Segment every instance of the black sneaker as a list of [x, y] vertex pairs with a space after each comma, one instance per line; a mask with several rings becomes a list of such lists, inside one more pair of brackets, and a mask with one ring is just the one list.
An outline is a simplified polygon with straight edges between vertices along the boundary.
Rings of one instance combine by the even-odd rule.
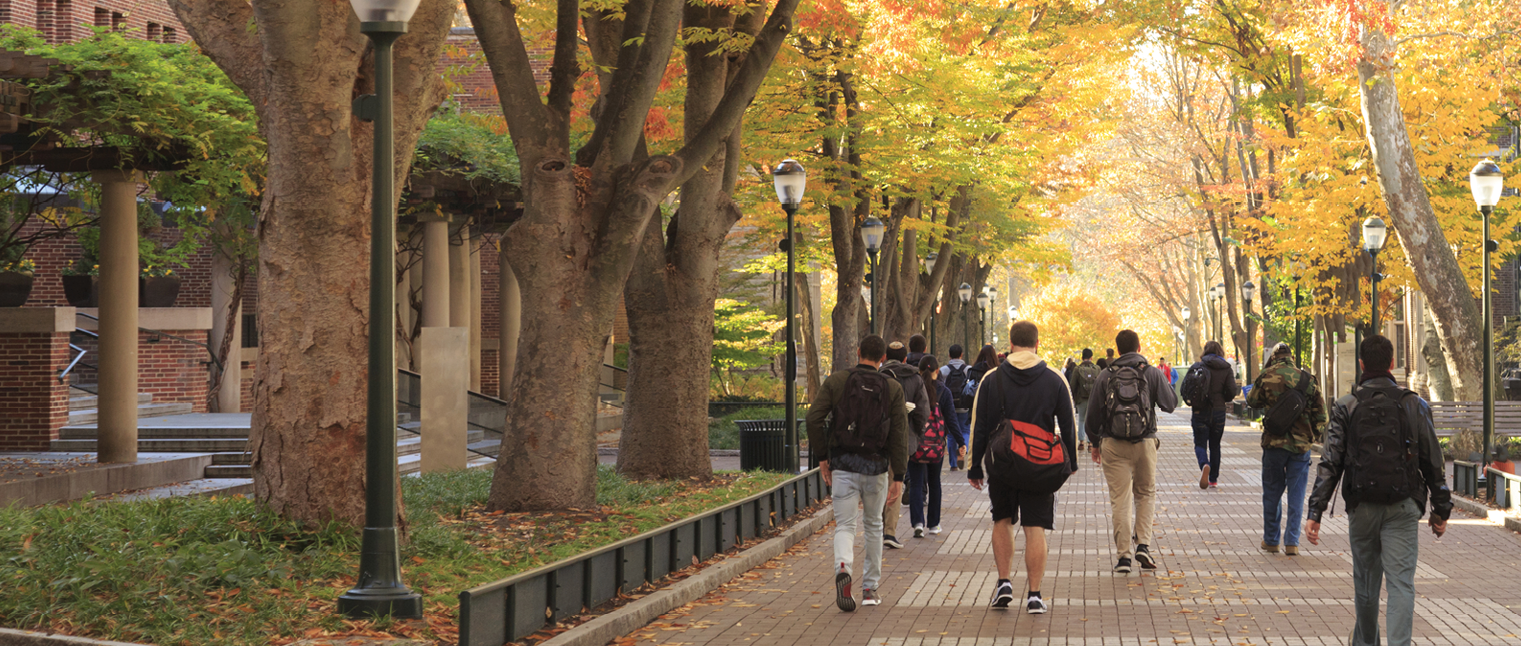
[[1142, 569], [1157, 569], [1157, 565], [1155, 559], [1150, 555], [1148, 550], [1143, 547], [1137, 549], [1135, 553], [1135, 561], [1140, 565]]
[[1026, 607], [1028, 614], [1044, 614], [1048, 611], [1048, 607], [1042, 598], [1032, 596], [1028, 598]]
[[903, 545], [895, 536], [889, 535], [884, 535], [883, 540], [884, 547], [895, 549], [901, 549]]
[[1129, 574], [1132, 570], [1132, 562], [1130, 558], [1119, 558], [1116, 566], [1114, 567], [1113, 572], [1119, 574]]
[[843, 612], [853, 612], [856, 608], [856, 602], [852, 596], [851, 587], [851, 577], [849, 573], [845, 572], [838, 572], [836, 576], [835, 582], [837, 593], [837, 605]]
[[1008, 609], [1014, 599], [1014, 591], [1010, 582], [1004, 582], [997, 585], [992, 605], [992, 609]]

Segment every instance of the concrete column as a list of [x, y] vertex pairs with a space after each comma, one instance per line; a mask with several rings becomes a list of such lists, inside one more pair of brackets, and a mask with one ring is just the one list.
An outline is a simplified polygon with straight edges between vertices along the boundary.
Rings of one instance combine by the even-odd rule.
[[467, 460], [467, 426], [468, 402], [467, 397], [468, 375], [457, 368], [468, 346], [468, 330], [460, 327], [424, 327], [418, 340], [421, 350], [422, 391], [421, 396], [421, 467], [423, 472], [465, 469]]
[[482, 311], [481, 238], [475, 238], [468, 243], [469, 255], [470, 288], [469, 337], [470, 369], [470, 391], [481, 392], [482, 356]]
[[424, 226], [423, 275], [422, 297], [423, 303], [422, 319], [424, 327], [448, 327], [450, 323], [450, 298], [448, 224], [448, 219], [425, 220]]
[[521, 296], [520, 287], [512, 266], [508, 261], [505, 245], [499, 255], [499, 341], [498, 345], [499, 383], [498, 398], [511, 402], [512, 387], [518, 343], [521, 327]]
[[[233, 261], [220, 252], [216, 250], [213, 254], [212, 277], [212, 329], [209, 341], [213, 351], [219, 351], [226, 336], [230, 334], [232, 342], [228, 356], [223, 367], [223, 382], [216, 399], [217, 412], [234, 413], [241, 411], [241, 341], [242, 331], [240, 302], [233, 302], [233, 296], [236, 290]], [[229, 310], [232, 311], [230, 330], [227, 323]]]
[[132, 463], [137, 461], [137, 421], [138, 295], [139, 267], [136, 192], [136, 173], [127, 171], [102, 171], [93, 173], [92, 179], [101, 186], [99, 260], [99, 338], [98, 461], [102, 463]]
[[468, 237], [470, 232], [468, 226], [462, 226], [457, 229], [457, 238], [451, 236], [449, 251], [449, 327], [469, 328], [470, 315], [470, 290], [469, 269], [470, 265]]

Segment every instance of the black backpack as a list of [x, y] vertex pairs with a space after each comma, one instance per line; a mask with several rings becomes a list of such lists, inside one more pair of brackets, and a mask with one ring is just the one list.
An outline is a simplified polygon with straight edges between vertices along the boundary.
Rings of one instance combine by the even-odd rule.
[[891, 413], [888, 409], [889, 403], [889, 375], [870, 369], [856, 368], [851, 370], [841, 395], [832, 410], [831, 432], [833, 441], [831, 455], [837, 452], [868, 456], [881, 456], [887, 443], [891, 421]]
[[1192, 408], [1196, 408], [1209, 405], [1210, 399], [1212, 375], [1210, 369], [1201, 361], [1193, 363], [1180, 386], [1180, 393], [1185, 403]]
[[1392, 504], [1416, 496], [1419, 479], [1418, 450], [1401, 400], [1413, 392], [1397, 387], [1360, 387], [1353, 392], [1355, 402], [1347, 432], [1345, 451], [1346, 476], [1343, 485], [1348, 500], [1380, 504]]
[[1138, 440], [1152, 430], [1152, 405], [1150, 389], [1144, 377], [1147, 366], [1144, 362], [1137, 366], [1112, 366], [1106, 370], [1109, 372], [1103, 397], [1101, 410], [1108, 425], [1108, 435], [1115, 438], [1134, 441]]
[[[1312, 378], [1305, 372], [1299, 369], [1297, 383], [1292, 387], [1278, 394], [1275, 402], [1269, 407], [1262, 420], [1264, 432], [1271, 436], [1284, 437], [1290, 435], [1293, 427], [1302, 417], [1308, 407], [1309, 400], [1307, 390]], [[1259, 383], [1254, 387], [1261, 388], [1259, 376]]]
[[[1053, 431], [1031, 423], [1003, 418], [991, 435], [986, 466], [990, 479], [1017, 486], [1021, 490], [1039, 494], [1053, 493], [1060, 489], [1072, 472], [1062, 439]], [[991, 377], [992, 396], [1001, 403], [1001, 387], [1004, 379]]]
[[967, 410], [971, 408], [975, 394], [974, 384], [969, 377], [969, 366], [964, 364], [960, 366], [948, 366], [948, 373], [945, 379], [945, 384], [953, 396], [954, 404], [957, 409]]

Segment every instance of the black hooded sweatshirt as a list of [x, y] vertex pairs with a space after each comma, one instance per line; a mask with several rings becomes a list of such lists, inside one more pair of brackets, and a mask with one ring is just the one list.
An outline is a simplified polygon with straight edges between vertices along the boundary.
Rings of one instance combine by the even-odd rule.
[[994, 371], [989, 372], [979, 383], [971, 423], [973, 431], [971, 458], [969, 462], [968, 479], [984, 480], [984, 459], [989, 447], [989, 439], [1003, 420], [1008, 419], [1028, 423], [1053, 432], [1059, 430], [1069, 465], [1074, 473], [1077, 469], [1075, 423], [1075, 408], [1066, 379], [1041, 360], [1022, 369], [1011, 362], [1034, 355], [1022, 352], [1013, 354]]
[[1211, 375], [1208, 412], [1225, 409], [1227, 403], [1233, 401], [1241, 389], [1235, 378], [1235, 373], [1230, 363], [1220, 356], [1215, 354], [1208, 354], [1203, 356], [1200, 362], [1208, 369]]

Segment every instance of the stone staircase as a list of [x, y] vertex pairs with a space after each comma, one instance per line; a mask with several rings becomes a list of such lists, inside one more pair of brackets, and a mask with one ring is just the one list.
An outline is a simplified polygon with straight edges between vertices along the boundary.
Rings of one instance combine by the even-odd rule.
[[[138, 393], [138, 418], [143, 419], [188, 414], [192, 412], [194, 406], [190, 403], [168, 402], [154, 402], [152, 393]], [[95, 423], [98, 419], [98, 395], [83, 393], [70, 396], [69, 402], [69, 416], [67, 424], [71, 426]]]

